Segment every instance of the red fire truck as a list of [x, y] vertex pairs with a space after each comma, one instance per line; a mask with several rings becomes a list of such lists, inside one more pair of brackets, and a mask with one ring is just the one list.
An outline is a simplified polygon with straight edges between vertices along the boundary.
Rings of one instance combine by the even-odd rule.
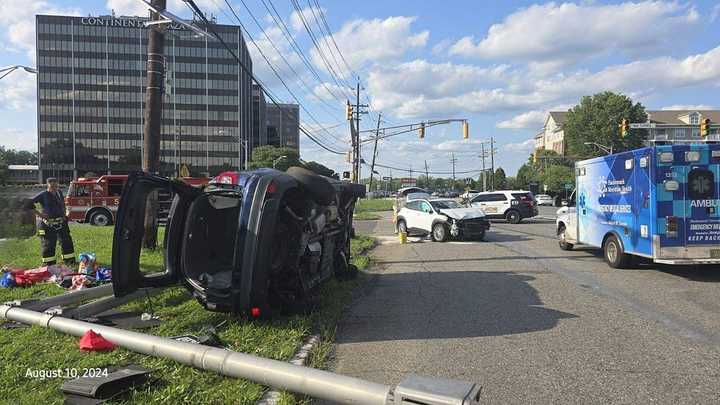
[[[79, 178], [71, 182], [65, 197], [66, 213], [70, 221], [85, 222], [99, 226], [109, 225], [114, 223], [122, 192], [128, 177], [127, 175], [104, 175], [99, 177]], [[208, 183], [209, 178], [197, 178], [188, 177], [180, 179], [193, 186], [201, 186]], [[158, 215], [162, 216], [164, 206], [170, 203], [170, 195], [158, 197], [161, 201], [161, 211]], [[167, 200], [167, 204], [162, 204], [163, 200]]]

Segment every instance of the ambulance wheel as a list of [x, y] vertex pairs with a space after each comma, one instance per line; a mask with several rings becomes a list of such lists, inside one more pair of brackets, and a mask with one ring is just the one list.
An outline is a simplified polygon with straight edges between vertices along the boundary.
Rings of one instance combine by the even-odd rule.
[[558, 238], [558, 243], [561, 250], [569, 251], [573, 249], [574, 245], [571, 243], [567, 242], [566, 237], [566, 227], [563, 225], [561, 225], [558, 230], [557, 234]]
[[610, 267], [619, 269], [627, 267], [631, 261], [631, 257], [624, 252], [622, 245], [615, 235], [611, 235], [606, 238], [604, 245], [603, 243], [604, 258], [606, 262]]
[[111, 223], [111, 219], [110, 215], [106, 212], [102, 210], [98, 210], [93, 213], [90, 217], [90, 224], [97, 226], [106, 226]]

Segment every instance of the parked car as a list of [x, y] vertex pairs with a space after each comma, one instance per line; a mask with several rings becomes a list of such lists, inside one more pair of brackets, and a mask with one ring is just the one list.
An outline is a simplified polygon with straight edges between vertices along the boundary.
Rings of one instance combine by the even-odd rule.
[[510, 223], [517, 224], [523, 219], [533, 217], [538, 215], [538, 209], [531, 192], [522, 190], [498, 190], [500, 191], [484, 192], [480, 193], [469, 201], [468, 205], [472, 207], [477, 207], [482, 209], [488, 218], [495, 219], [505, 219]]
[[[123, 296], [143, 287], [153, 287], [183, 283], [206, 309], [262, 318], [280, 312], [306, 311], [317, 301], [320, 284], [334, 275], [340, 278], [350, 278], [358, 270], [350, 264], [350, 242], [352, 231], [352, 216], [356, 200], [366, 194], [364, 186], [323, 177], [302, 168], [292, 167], [286, 173], [269, 168], [243, 172], [225, 172], [212, 179], [206, 187], [199, 189], [182, 182], [145, 173], [135, 173], [130, 176], [122, 194], [113, 240], [112, 279], [115, 295]], [[140, 254], [143, 237], [145, 207], [148, 195], [155, 190], [173, 192], [175, 196], [168, 216], [163, 246], [166, 272], [146, 275], [140, 268]]]
[[554, 199], [550, 195], [544, 194], [540, 194], [534, 197], [537, 205], [540, 206], [546, 205], [549, 206], [553, 206], [554, 204]]
[[483, 240], [490, 225], [481, 209], [464, 207], [453, 199], [436, 199], [422, 198], [407, 201], [404, 207], [399, 211], [396, 224], [398, 232], [404, 232], [410, 235], [431, 235], [433, 240], [442, 242], [451, 237], [458, 238]]

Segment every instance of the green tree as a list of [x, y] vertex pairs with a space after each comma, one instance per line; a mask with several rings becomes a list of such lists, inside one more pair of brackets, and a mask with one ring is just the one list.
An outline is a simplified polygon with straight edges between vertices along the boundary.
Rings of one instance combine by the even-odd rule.
[[327, 167], [319, 163], [314, 161], [306, 162], [303, 164], [305, 168], [314, 172], [320, 175], [337, 179], [339, 179], [339, 174]]
[[633, 104], [632, 100], [626, 96], [607, 91], [590, 96], [583, 97], [580, 103], [571, 109], [563, 126], [568, 156], [584, 159], [604, 155], [603, 151], [592, 145], [585, 145], [586, 142], [594, 142], [608, 147], [612, 146], [616, 152], [634, 149], [641, 146], [645, 136], [645, 130], [631, 129], [626, 137], [621, 137], [619, 126], [622, 120], [626, 119], [630, 122], [646, 122], [647, 116], [644, 106], [638, 103]]
[[546, 168], [541, 176], [541, 180], [544, 185], [547, 186], [547, 191], [554, 193], [564, 193], [564, 185], [567, 183], [575, 184], [575, 180], [574, 169], [566, 166], [558, 165], [551, 165]]
[[498, 167], [493, 174], [491, 180], [491, 184], [494, 184], [495, 190], [502, 190], [507, 188], [507, 179], [506, 175], [504, 171], [501, 167]]
[[[250, 168], [254, 169], [259, 168], [272, 168], [274, 160], [276, 163], [276, 169], [284, 171], [293, 166], [302, 166], [299, 160], [299, 155], [298, 151], [292, 148], [267, 145], [254, 148], [252, 154], [252, 158], [250, 164]], [[285, 156], [285, 158], [279, 159], [281, 156]]]
[[541, 178], [541, 174], [538, 167], [536, 167], [530, 163], [526, 163], [519, 169], [515, 178], [514, 184], [514, 188], [521, 189], [527, 189], [530, 182], [539, 182]]

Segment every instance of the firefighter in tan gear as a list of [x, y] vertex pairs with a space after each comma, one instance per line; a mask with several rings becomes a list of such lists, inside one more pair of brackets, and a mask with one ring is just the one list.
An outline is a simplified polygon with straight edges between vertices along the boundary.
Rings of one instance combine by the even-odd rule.
[[38, 229], [38, 235], [41, 241], [41, 255], [43, 265], [51, 265], [56, 263], [56, 258], [55, 251], [57, 242], [59, 238], [62, 251], [62, 259], [67, 264], [75, 263], [75, 256], [73, 243], [68, 224], [63, 196], [59, 189], [57, 179], [53, 178], [47, 178], [47, 189], [32, 199], [35, 215], [41, 219]]

